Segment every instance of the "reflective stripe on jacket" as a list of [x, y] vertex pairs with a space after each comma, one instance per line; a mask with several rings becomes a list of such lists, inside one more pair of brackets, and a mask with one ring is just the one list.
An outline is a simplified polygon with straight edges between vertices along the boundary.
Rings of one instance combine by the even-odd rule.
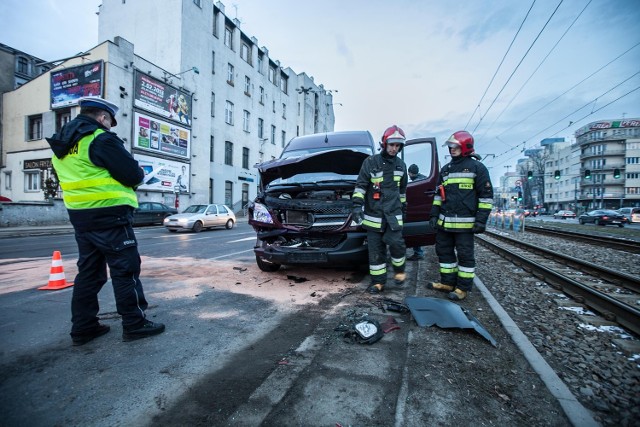
[[54, 155], [51, 160], [59, 178], [60, 185], [63, 191], [63, 197], [65, 205], [68, 209], [80, 210], [124, 205], [128, 205], [134, 208], [138, 207], [137, 197], [133, 189], [123, 185], [112, 177], [107, 169], [94, 165], [89, 158], [89, 147], [96, 137], [105, 132], [103, 129], [97, 129], [93, 134], [87, 135], [79, 140], [74, 148], [69, 151], [61, 160]]

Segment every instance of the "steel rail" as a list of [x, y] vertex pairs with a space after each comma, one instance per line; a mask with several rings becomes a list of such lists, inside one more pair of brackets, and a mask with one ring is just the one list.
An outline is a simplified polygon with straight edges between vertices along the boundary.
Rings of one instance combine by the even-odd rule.
[[566, 238], [573, 240], [601, 246], [606, 245], [606, 247], [632, 253], [640, 253], [640, 242], [632, 240], [628, 240], [610, 237], [600, 236], [596, 236], [592, 234], [586, 234], [556, 229], [527, 225], [526, 227], [526, 231], [540, 234], [549, 235]]
[[640, 311], [634, 307], [560, 273], [542, 265], [538, 262], [521, 255], [490, 241], [476, 234], [477, 241], [492, 251], [516, 264], [558, 289], [597, 312], [607, 319], [616, 322], [636, 334], [640, 336]]

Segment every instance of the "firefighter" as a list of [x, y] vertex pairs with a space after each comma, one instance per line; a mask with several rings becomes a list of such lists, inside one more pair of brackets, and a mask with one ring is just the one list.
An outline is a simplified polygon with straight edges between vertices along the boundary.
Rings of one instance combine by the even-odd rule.
[[405, 256], [406, 248], [402, 234], [404, 216], [406, 209], [407, 172], [405, 163], [398, 155], [406, 141], [404, 131], [394, 124], [385, 130], [380, 143], [381, 153], [368, 157], [361, 167], [352, 198], [354, 204], [353, 219], [367, 229], [369, 268], [371, 281], [368, 291], [375, 294], [383, 291], [387, 278], [387, 246], [390, 253], [395, 283], [399, 286], [403, 285], [406, 277], [405, 270]]
[[447, 292], [449, 299], [456, 301], [464, 299], [472, 288], [475, 275], [474, 234], [484, 232], [487, 220], [492, 208], [493, 198], [493, 189], [487, 168], [479, 161], [480, 157], [474, 152], [474, 140], [471, 134], [465, 131], [457, 131], [442, 146], [448, 146], [452, 160], [441, 169], [438, 184], [438, 190], [434, 199], [430, 222], [437, 231], [435, 248], [439, 260], [440, 282], [427, 283], [427, 288]]

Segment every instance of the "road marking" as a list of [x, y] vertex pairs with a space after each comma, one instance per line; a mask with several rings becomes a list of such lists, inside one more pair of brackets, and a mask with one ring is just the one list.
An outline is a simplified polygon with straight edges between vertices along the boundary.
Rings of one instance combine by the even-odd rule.
[[242, 251], [228, 254], [222, 255], [217, 257], [209, 258], [210, 259], [214, 260], [228, 257], [249, 252], [253, 252], [253, 248], [251, 249]]
[[250, 237], [244, 238], [243, 239], [233, 240], [226, 243], [232, 243], [246, 241], [255, 240], [256, 237], [254, 236]]

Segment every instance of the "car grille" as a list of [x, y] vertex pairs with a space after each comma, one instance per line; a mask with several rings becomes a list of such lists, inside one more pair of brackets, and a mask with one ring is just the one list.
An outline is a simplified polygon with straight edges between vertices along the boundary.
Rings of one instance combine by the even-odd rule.
[[285, 225], [300, 227], [312, 231], [329, 231], [341, 229], [349, 217], [353, 204], [349, 201], [335, 201], [331, 204], [326, 201], [305, 201], [269, 199], [270, 207], [278, 212], [279, 220]]

